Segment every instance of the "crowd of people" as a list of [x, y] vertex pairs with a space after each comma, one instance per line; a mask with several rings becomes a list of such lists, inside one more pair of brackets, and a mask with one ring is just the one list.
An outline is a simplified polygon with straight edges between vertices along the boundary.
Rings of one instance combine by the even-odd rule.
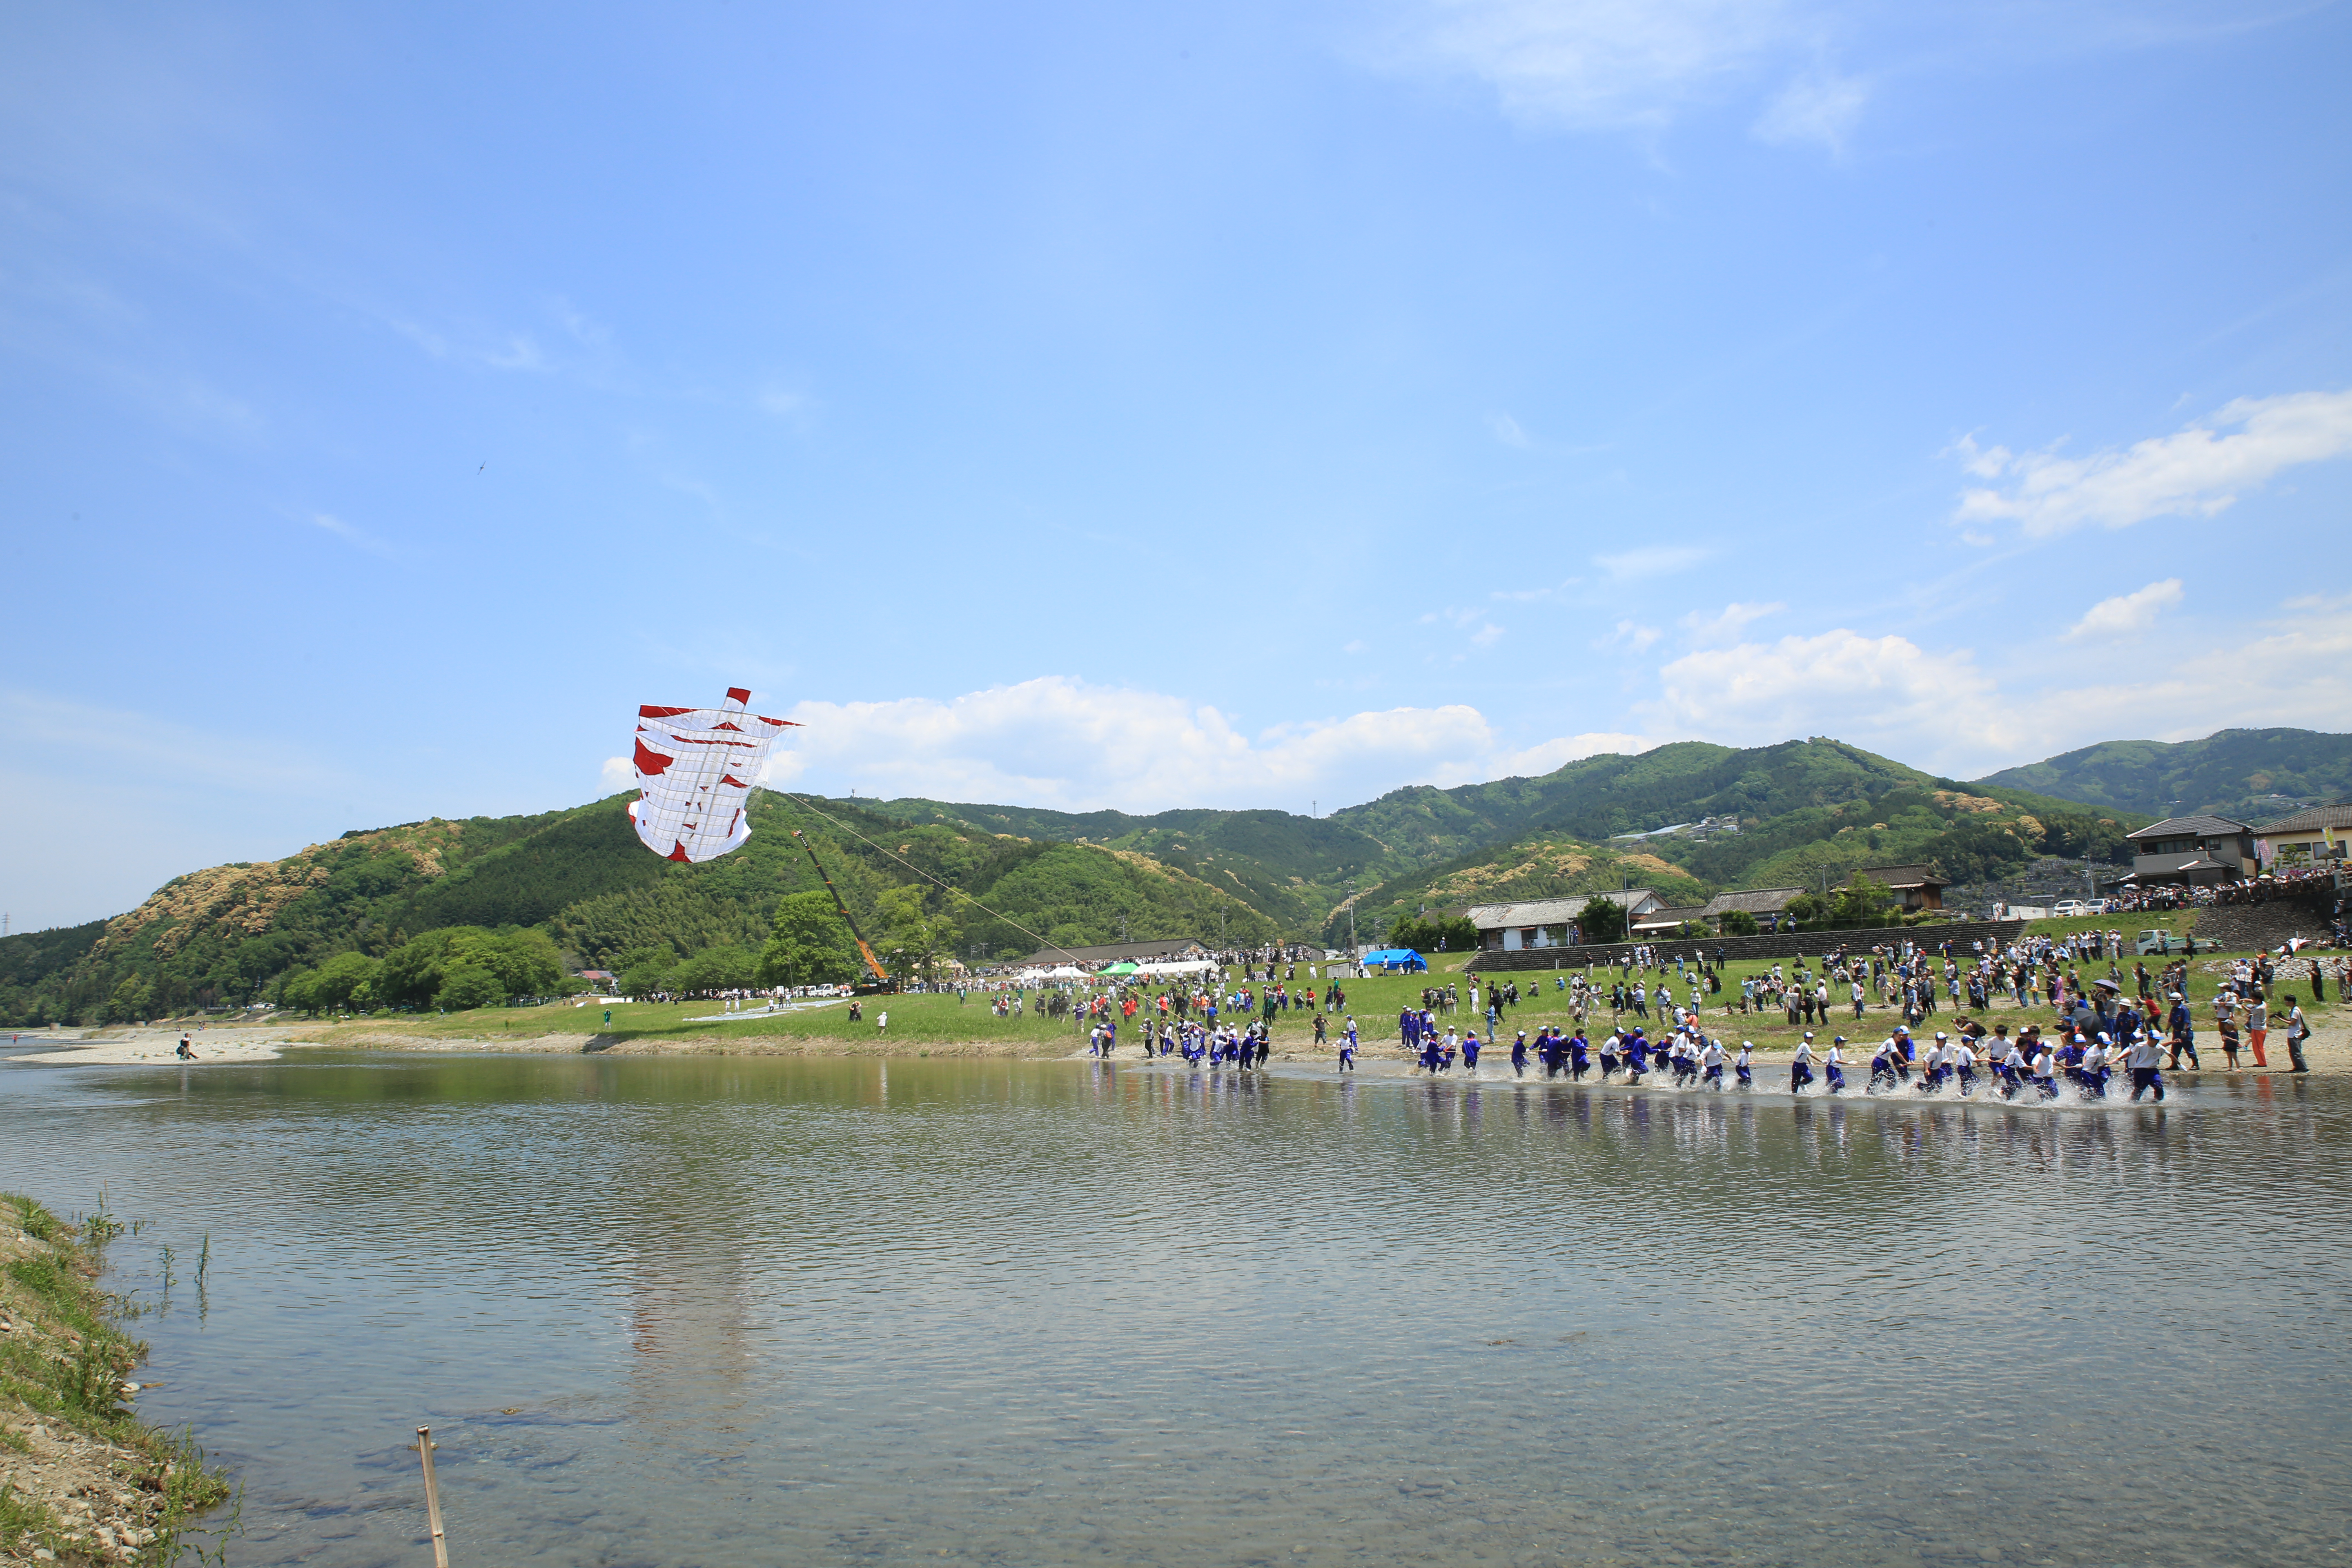
[[[2261, 904], [2284, 898], [2307, 899], [2316, 888], [2332, 888], [2336, 872], [2332, 866], [2285, 867], [2257, 877], [2204, 885], [2160, 884], [2121, 889], [2107, 896], [2106, 910], [2116, 912], [2156, 912], [2201, 907]], [[2338, 942], [2345, 940], [2344, 921], [2335, 921]]]

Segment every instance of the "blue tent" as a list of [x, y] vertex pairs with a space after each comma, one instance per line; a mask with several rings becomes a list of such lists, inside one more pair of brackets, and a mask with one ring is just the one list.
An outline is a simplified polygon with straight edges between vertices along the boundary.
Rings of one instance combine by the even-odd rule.
[[1370, 951], [1362, 961], [1365, 964], [1405, 969], [1409, 971], [1427, 972], [1427, 963], [1418, 952], [1410, 949], [1386, 949]]

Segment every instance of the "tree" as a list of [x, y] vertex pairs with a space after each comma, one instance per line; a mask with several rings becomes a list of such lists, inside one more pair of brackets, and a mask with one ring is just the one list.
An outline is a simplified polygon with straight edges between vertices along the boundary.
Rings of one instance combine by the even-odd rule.
[[760, 984], [797, 987], [847, 983], [857, 977], [863, 969], [846, 925], [830, 895], [818, 890], [790, 894], [781, 900], [771, 926], [770, 936], [758, 959], [757, 976]]
[[467, 958], [454, 962], [442, 971], [442, 984], [435, 998], [436, 1005], [446, 1011], [462, 1011], [501, 1003], [509, 994], [499, 976], [485, 963]]
[[1478, 944], [1477, 927], [1465, 917], [1438, 915], [1430, 917], [1404, 917], [1391, 927], [1385, 939], [1388, 946], [1424, 952], [1475, 951]]
[[754, 954], [740, 947], [723, 943], [706, 949], [680, 963], [669, 976], [669, 987], [681, 993], [691, 994], [750, 988], [754, 984], [758, 961]]
[[667, 949], [639, 950], [644, 955], [616, 970], [616, 981], [622, 995], [641, 998], [657, 993], [674, 990], [672, 976], [676, 965]]
[[1721, 916], [1721, 933], [1727, 936], [1751, 936], [1759, 934], [1759, 922], [1751, 912], [1742, 910], [1730, 910]]
[[[564, 977], [562, 957], [546, 933], [528, 928], [494, 932], [479, 926], [453, 926], [422, 932], [388, 952], [371, 979], [373, 997], [393, 1005], [448, 1006], [442, 998], [453, 969], [462, 966], [489, 974], [500, 996], [551, 994], [562, 986]], [[469, 979], [463, 992], [470, 995], [479, 988]]]
[[310, 973], [306, 998], [297, 1003], [310, 1011], [329, 1011], [352, 1005], [358, 994], [370, 986], [381, 967], [378, 962], [354, 951], [336, 954]]
[[1577, 916], [1582, 940], [1587, 944], [1611, 943], [1624, 941], [1628, 923], [1625, 908], [1615, 900], [1596, 896], [1586, 902]]
[[1857, 873], [1847, 885], [1839, 889], [1830, 909], [1832, 923], [1848, 929], [1880, 924], [1886, 908], [1893, 900], [1892, 894], [1885, 886]]
[[935, 977], [937, 959], [942, 952], [952, 949], [961, 933], [952, 917], [926, 915], [923, 909], [923, 891], [919, 887], [907, 886], [886, 890], [876, 901], [884, 923], [880, 949], [886, 966], [901, 981], [918, 975], [927, 982]]

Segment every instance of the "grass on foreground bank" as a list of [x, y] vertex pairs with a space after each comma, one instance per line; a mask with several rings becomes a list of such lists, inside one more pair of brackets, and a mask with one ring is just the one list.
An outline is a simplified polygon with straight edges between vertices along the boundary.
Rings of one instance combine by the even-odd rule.
[[[104, 1246], [121, 1226], [102, 1212], [71, 1226], [30, 1197], [0, 1193], [0, 1318], [8, 1327], [0, 1336], [0, 1467], [14, 1471], [37, 1454], [44, 1462], [43, 1479], [0, 1485], [0, 1551], [29, 1557], [40, 1550], [63, 1563], [137, 1561], [164, 1565], [176, 1562], [192, 1545], [189, 1524], [230, 1496], [226, 1479], [207, 1468], [191, 1437], [151, 1427], [124, 1404], [123, 1380], [144, 1358], [145, 1347], [117, 1325], [127, 1306], [98, 1287]], [[100, 1444], [129, 1454], [128, 1464]]]

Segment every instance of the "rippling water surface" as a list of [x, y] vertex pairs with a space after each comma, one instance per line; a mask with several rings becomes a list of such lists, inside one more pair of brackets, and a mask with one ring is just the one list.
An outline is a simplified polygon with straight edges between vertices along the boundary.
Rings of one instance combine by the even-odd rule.
[[[426, 1561], [412, 1429], [434, 1426], [454, 1557], [461, 1563], [2340, 1563], [2352, 1544], [2352, 1423], [2346, 1396], [2352, 1085], [2217, 1080], [2152, 1108], [2068, 1111], [1185, 1071], [1063, 1063], [370, 1058], [194, 1070], [0, 1068], [0, 1185], [149, 1223], [114, 1247], [118, 1284], [156, 1299], [158, 1247], [173, 1247], [178, 1283], [141, 1328], [155, 1347], [147, 1415], [194, 1428], [250, 1486], [236, 1563], [353, 1565]], [[208, 1232], [212, 1264], [200, 1295], [193, 1259]]]

